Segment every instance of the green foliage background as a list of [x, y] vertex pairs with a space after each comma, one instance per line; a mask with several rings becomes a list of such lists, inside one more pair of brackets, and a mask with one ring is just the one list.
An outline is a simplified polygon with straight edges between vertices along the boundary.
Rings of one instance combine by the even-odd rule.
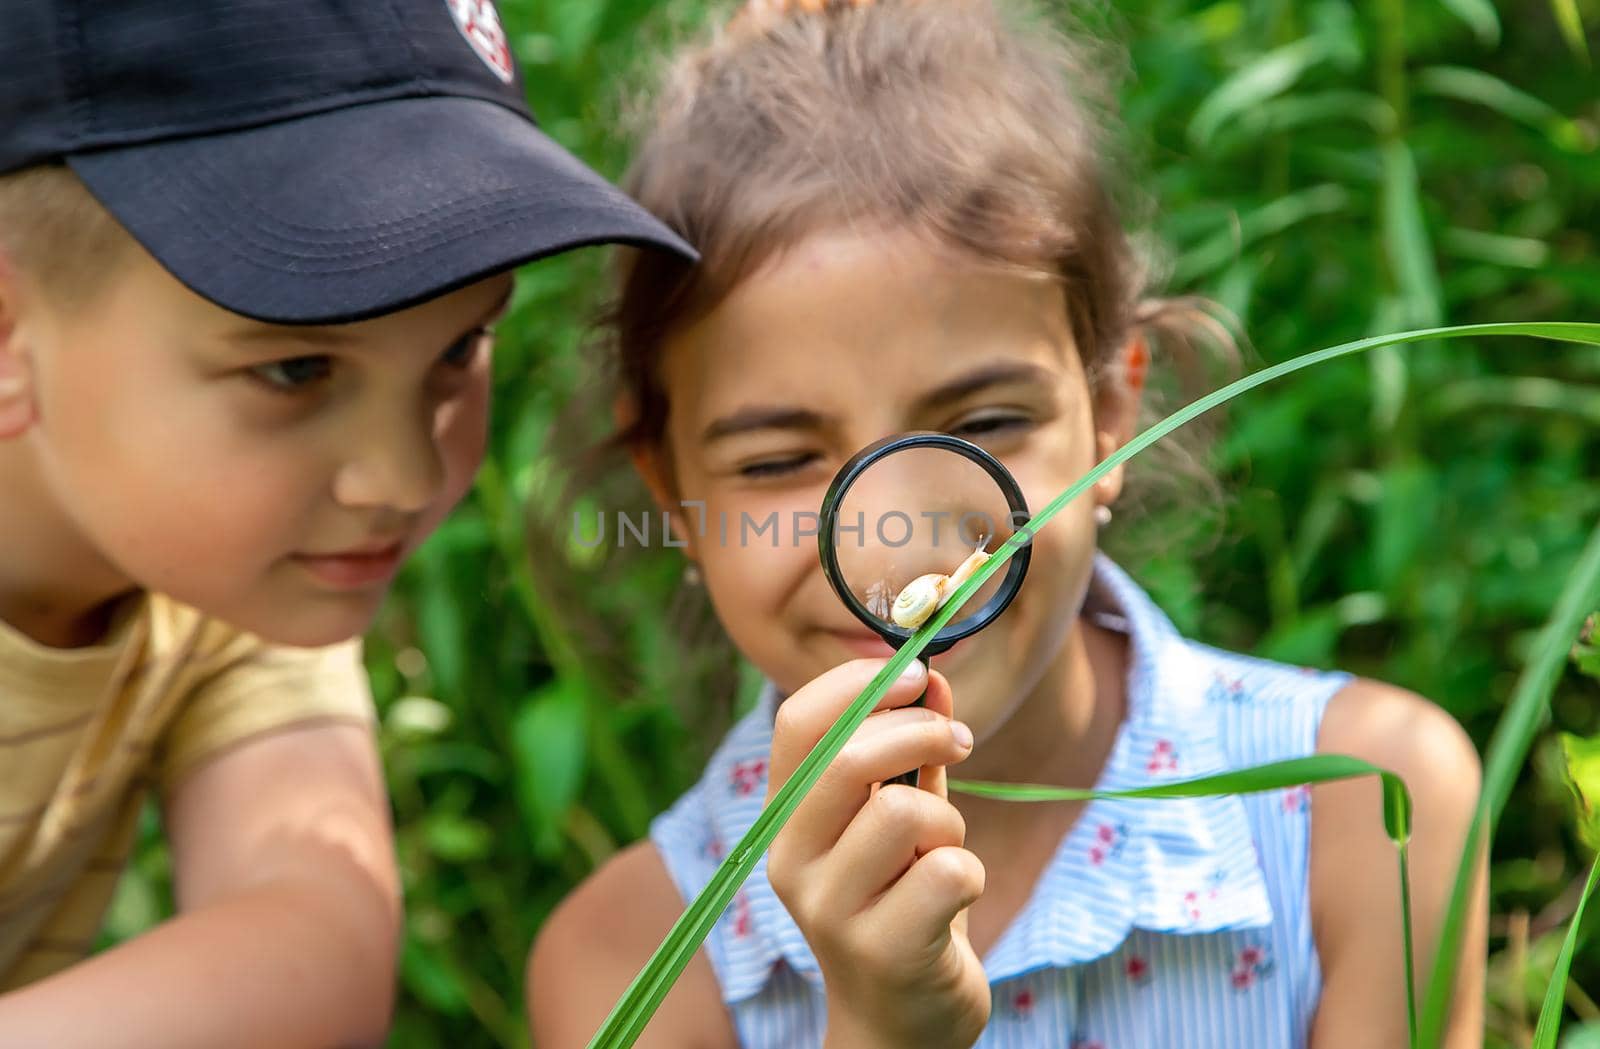
[[[1134, 0], [1078, 12], [1079, 20], [1127, 44], [1134, 75], [1123, 94], [1133, 175], [1156, 201], [1151, 228], [1169, 248], [1170, 290], [1211, 294], [1245, 322], [1251, 367], [1366, 334], [1445, 322], [1600, 318], [1600, 72], [1600, 3], [1590, 0], [1412, 2]], [[612, 564], [586, 561], [564, 543], [550, 428], [586, 379], [590, 319], [604, 289], [603, 254], [591, 251], [530, 266], [501, 335], [493, 448], [477, 491], [409, 566], [368, 647], [409, 905], [395, 1047], [527, 1045], [520, 990], [526, 952], [545, 915], [567, 891], [689, 785], [734, 706], [736, 681], [684, 650], [678, 556], [663, 549]], [[1242, 399], [1214, 451], [1228, 497], [1202, 535], [1182, 507], [1119, 523], [1113, 547], [1188, 635], [1282, 660], [1341, 667], [1408, 686], [1446, 706], [1483, 745], [1529, 644], [1600, 512], [1600, 353], [1509, 339], [1428, 345], [1345, 360]], [[1524, 1045], [1588, 859], [1574, 833], [1555, 732], [1600, 733], [1600, 684], [1574, 670], [1556, 692], [1551, 725], [1504, 818], [1493, 856], [1489, 1047]], [[619, 175], [627, 158], [618, 102], [654, 52], [707, 18], [703, 0], [501, 0], [504, 17], [545, 129], [603, 172]], [[131, 935], [167, 911], [166, 866], [153, 821], [112, 913], [109, 938]], [[1600, 942], [1581, 938], [1565, 1046], [1600, 1045], [1600, 1009], [1581, 988], [1600, 988]], [[590, 585], [555, 589], [549, 567], [572, 556]], [[574, 624], [607, 623], [604, 647]]]

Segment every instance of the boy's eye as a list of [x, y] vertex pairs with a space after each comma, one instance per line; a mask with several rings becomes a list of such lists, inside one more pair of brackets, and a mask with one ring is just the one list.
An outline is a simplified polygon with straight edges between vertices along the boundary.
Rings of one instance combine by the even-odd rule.
[[266, 386], [276, 392], [287, 393], [297, 392], [327, 379], [332, 373], [332, 359], [326, 356], [305, 356], [266, 363], [250, 369], [250, 374]]
[[477, 360], [480, 353], [493, 345], [495, 332], [488, 328], [480, 328], [466, 334], [443, 353], [439, 362], [452, 369], [466, 370]]

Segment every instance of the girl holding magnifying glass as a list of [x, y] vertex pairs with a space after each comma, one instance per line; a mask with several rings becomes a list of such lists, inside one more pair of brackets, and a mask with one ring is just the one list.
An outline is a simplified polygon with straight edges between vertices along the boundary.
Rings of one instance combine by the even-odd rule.
[[[677, 511], [678, 532], [730, 638], [771, 684], [758, 707], [725, 738], [701, 782], [655, 823], [651, 835], [593, 875], [547, 924], [530, 964], [530, 1013], [539, 1046], [581, 1045], [771, 794], [882, 664], [889, 648], [848, 613], [823, 577], [814, 542], [715, 525], [816, 511], [832, 476], [857, 450], [892, 433], [936, 429], [979, 443], [1005, 465], [1037, 508], [1134, 434], [1148, 362], [1145, 338], [1181, 312], [1150, 298], [1112, 199], [1101, 70], [1085, 47], [999, 0], [817, 2], [759, 4], [672, 64], [630, 179], [632, 193], [702, 249], [698, 269], [643, 252], [625, 259], [615, 323], [623, 441], [664, 509]], [[801, 805], [639, 1043], [662, 1046], [1004, 1046], [1219, 1049], [1398, 1047], [1406, 1043], [1403, 959], [1393, 849], [1382, 830], [1377, 783], [1359, 782], [1245, 797], [1028, 806], [945, 795], [946, 765], [974, 779], [1126, 788], [1323, 751], [1356, 755], [1402, 774], [1416, 800], [1412, 899], [1422, 984], [1478, 786], [1477, 755], [1457, 724], [1425, 699], [1389, 685], [1230, 654], [1187, 641], [1096, 542], [1123, 485], [1119, 470], [1039, 532], [1027, 581], [1003, 616], [892, 689]], [[1485, 908], [1481, 869], [1447, 1046], [1480, 1045]], [[920, 787], [878, 784], [920, 767]]]

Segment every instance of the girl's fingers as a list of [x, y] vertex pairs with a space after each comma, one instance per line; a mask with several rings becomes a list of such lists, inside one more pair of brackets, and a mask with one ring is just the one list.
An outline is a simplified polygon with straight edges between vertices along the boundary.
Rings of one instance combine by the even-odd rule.
[[884, 892], [922, 856], [947, 846], [962, 846], [965, 835], [965, 820], [954, 806], [927, 791], [893, 783], [880, 789], [863, 807], [819, 866], [824, 873], [819, 879], [829, 895], [839, 897], [842, 905], [830, 908], [851, 915], [858, 912], [860, 903]]
[[806, 796], [773, 847], [773, 867], [778, 870], [809, 862], [833, 848], [870, 797], [873, 785], [912, 768], [943, 765], [965, 759], [971, 748], [962, 744], [961, 728], [937, 712], [922, 708], [906, 708], [872, 714], [840, 752]]
[[[780, 703], [776, 715], [769, 773], [768, 798], [787, 780], [794, 770], [850, 704], [871, 682], [888, 661], [863, 659], [850, 661], [828, 671], [809, 682]], [[910, 705], [930, 684], [928, 672], [919, 661], [913, 660], [880, 700], [875, 709], [884, 710]], [[943, 682], [942, 675], [931, 675], [934, 682]], [[948, 683], [942, 686], [948, 693]]]
[[875, 929], [896, 937], [910, 950], [943, 945], [950, 934], [952, 923], [960, 919], [964, 927], [965, 911], [982, 895], [987, 873], [976, 855], [962, 847], [944, 846], [922, 855], [870, 909], [865, 917], [871, 934]]

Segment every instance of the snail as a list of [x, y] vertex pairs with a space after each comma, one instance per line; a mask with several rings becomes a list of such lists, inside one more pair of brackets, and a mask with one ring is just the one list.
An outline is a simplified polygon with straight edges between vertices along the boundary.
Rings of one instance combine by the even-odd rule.
[[927, 573], [914, 579], [897, 595], [889, 612], [889, 618], [898, 626], [914, 629], [924, 623], [948, 598], [951, 594], [991, 557], [984, 549], [988, 537], [984, 537], [973, 552], [951, 574]]

